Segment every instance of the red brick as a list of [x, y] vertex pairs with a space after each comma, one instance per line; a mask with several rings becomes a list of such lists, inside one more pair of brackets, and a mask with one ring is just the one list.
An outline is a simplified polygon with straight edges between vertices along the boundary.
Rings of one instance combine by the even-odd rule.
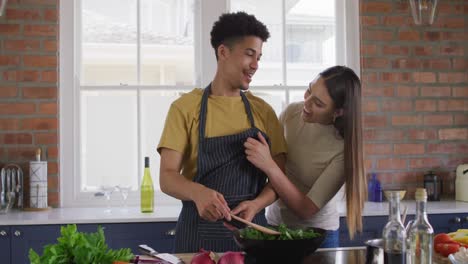
[[360, 24], [363, 26], [373, 26], [378, 25], [378, 17], [376, 16], [361, 16], [360, 19]]
[[437, 9], [439, 15], [446, 14], [452, 14], [452, 5], [448, 3], [440, 2], [439, 2], [437, 7], [438, 11]]
[[468, 153], [468, 144], [464, 143], [439, 143], [437, 144], [428, 144], [427, 149], [427, 153], [453, 154], [454, 153], [460, 154], [461, 153]]
[[58, 112], [58, 106], [56, 102], [51, 102], [53, 103], [41, 103], [39, 106], [39, 110], [38, 114], [47, 114], [56, 115]]
[[460, 55], [460, 56], [464, 55], [464, 47], [456, 46], [458, 47], [452, 46], [446, 46], [444, 47], [440, 47], [440, 54], [443, 55]]
[[404, 139], [404, 135], [403, 131], [399, 130], [377, 130], [373, 129], [371, 130], [365, 130], [363, 134], [364, 138], [364, 141], [371, 141], [375, 140], [388, 141], [397, 141], [402, 140]]
[[34, 67], [56, 67], [57, 65], [57, 57], [55, 56], [29, 56], [25, 55], [23, 58], [23, 62], [25, 66]]
[[17, 134], [4, 134], [3, 136], [3, 140], [4, 144], [8, 144], [11, 145], [16, 144], [14, 145], [27, 144], [32, 144], [32, 135], [27, 133], [19, 133]]
[[368, 128], [371, 127], [385, 127], [387, 123], [387, 119], [386, 116], [365, 116], [364, 115], [363, 120], [364, 127]]
[[24, 87], [23, 89], [22, 87], [23, 94], [23, 98], [28, 99], [56, 99], [57, 97], [57, 88], [55, 87]]
[[452, 89], [452, 93], [454, 97], [468, 97], [468, 86], [466, 87], [453, 87]]
[[448, 128], [444, 129], [439, 129], [439, 139], [442, 140], [467, 140], [468, 138], [468, 129], [466, 128]]
[[13, 98], [17, 96], [17, 88], [13, 86], [0, 86], [0, 98]]
[[365, 159], [364, 162], [364, 166], [366, 171], [370, 171], [373, 167], [373, 163], [372, 160], [368, 159]]
[[362, 78], [361, 76], [362, 83], [363, 81], [363, 86], [367, 85], [365, 84], [373, 83], [377, 82], [377, 74], [375, 73], [363, 73]]
[[450, 29], [463, 29], [465, 25], [463, 17], [456, 17], [452, 18], [446, 17], [440, 17], [434, 21], [433, 27], [440, 27]]
[[10, 102], [12, 103], [0, 103], [0, 115], [12, 115], [27, 114], [31, 114], [35, 113], [35, 108], [36, 108], [34, 103], [33, 103], [32, 103]]
[[4, 131], [13, 130], [18, 130], [19, 128], [19, 120], [17, 119], [0, 119], [0, 130]]
[[35, 155], [35, 151], [36, 147], [28, 146], [22, 146], [20, 147], [14, 146], [10, 148], [7, 148], [7, 152], [8, 160], [12, 162], [24, 161], [28, 161], [32, 160]]
[[455, 114], [454, 116], [455, 118], [454, 125], [468, 125], [468, 116], [465, 112], [464, 114]]
[[5, 50], [8, 51], [35, 51], [39, 50], [40, 46], [40, 41], [38, 40], [4, 40]]
[[361, 54], [362, 55], [376, 55], [377, 53], [377, 46], [375, 45], [362, 44], [360, 48]]
[[415, 72], [412, 74], [414, 82], [421, 83], [434, 83], [436, 80], [436, 74], [432, 72]]
[[430, 140], [437, 139], [437, 131], [434, 129], [412, 129], [408, 130], [409, 139], [412, 140]]
[[56, 52], [58, 49], [58, 41], [54, 40], [53, 41], [45, 40], [43, 41], [43, 45], [46, 51]]
[[428, 115], [424, 116], [424, 125], [432, 126], [451, 125], [453, 124], [453, 119], [452, 115], [448, 114], [437, 114], [433, 115]]
[[41, 74], [41, 82], [57, 83], [57, 71], [43, 71]]
[[453, 69], [458, 70], [464, 70], [468, 69], [468, 59], [459, 59], [455, 58], [451, 61], [453, 61]]
[[57, 35], [57, 25], [24, 25], [24, 35], [27, 36], [47, 36], [56, 37]]
[[9, 20], [25, 20], [29, 21], [34, 20], [41, 20], [42, 18], [41, 14], [39, 10], [35, 10], [17, 9], [7, 9], [6, 12], [6, 18]]
[[366, 3], [361, 3], [361, 6], [360, 4], [362, 14], [369, 13], [388, 13], [392, 11], [392, 5], [391, 3], [379, 2], [368, 2]]
[[382, 24], [386, 26], [395, 26], [400, 27], [398, 26], [408, 25], [408, 16], [404, 16], [403, 15], [399, 16], [384, 16], [383, 18], [383, 22]]
[[49, 160], [50, 159], [57, 159], [58, 157], [58, 147], [54, 146], [48, 146], [47, 148], [47, 152], [46, 154]]
[[364, 146], [365, 155], [376, 155], [391, 154], [392, 152], [392, 145], [390, 144], [369, 144], [369, 143]]
[[363, 100], [362, 104], [363, 112], [367, 113], [372, 112], [377, 112], [378, 110], [378, 102], [374, 100]]
[[445, 41], [459, 41], [468, 40], [468, 34], [465, 33], [467, 32], [441, 32], [442, 36], [439, 38]]
[[46, 21], [50, 21], [55, 22], [57, 21], [57, 10], [53, 9], [48, 9], [44, 11], [44, 17]]
[[39, 72], [37, 71], [5, 71], [3, 74], [3, 80], [8, 81], [16, 81], [23, 82], [21, 81], [32, 82], [39, 81], [40, 77]]
[[413, 199], [410, 197], [414, 197], [414, 195], [410, 194], [409, 195], [408, 186], [410, 184], [415, 184], [419, 183], [423, 181], [423, 175], [416, 172], [391, 172], [387, 177], [391, 176], [392, 179], [392, 183], [396, 183], [401, 185], [403, 187], [400, 187], [407, 190], [407, 193], [405, 197], [405, 198], [409, 199]]
[[58, 192], [49, 191], [48, 194], [48, 205], [54, 208], [56, 208], [60, 206], [60, 196]]
[[[454, 14], [464, 14], [464, 8], [463, 4], [455, 4], [453, 10]], [[466, 5], [467, 9], [468, 12], [468, 5]]]
[[424, 154], [425, 152], [425, 148], [424, 144], [395, 144], [394, 147], [394, 153], [398, 155], [405, 155], [420, 154]]
[[417, 115], [396, 115], [391, 118], [392, 125], [397, 126], [416, 125], [420, 125], [422, 124], [421, 117]]
[[412, 101], [404, 100], [386, 100], [384, 101], [383, 101], [381, 109], [385, 112], [408, 112], [413, 110], [413, 108]]
[[388, 60], [384, 58], [364, 58], [363, 61], [363, 67], [366, 68], [387, 68], [389, 64]]
[[438, 110], [441, 111], [468, 111], [468, 101], [466, 100], [457, 100], [453, 99], [455, 100], [439, 100], [438, 103]]
[[443, 165], [443, 161], [441, 158], [431, 157], [426, 157], [422, 158], [414, 158], [410, 159], [410, 162], [409, 167], [412, 169], [418, 169], [439, 167]]
[[442, 37], [440, 32], [424, 32], [424, 40], [427, 41], [434, 42], [432, 41], [437, 41], [441, 40]]
[[421, 67], [419, 59], [410, 59], [402, 58], [400, 59], [395, 59], [392, 63], [392, 67], [398, 69], [418, 69]]
[[395, 10], [393, 10], [397, 13], [400, 13], [409, 14], [409, 6], [408, 2], [395, 2]]
[[448, 82], [452, 84], [455, 83], [459, 83], [468, 82], [467, 73], [459, 73], [453, 72], [451, 73], [438, 73], [439, 75], [439, 82]]
[[409, 53], [409, 49], [408, 47], [400, 46], [390, 46], [384, 45], [382, 49], [382, 53], [385, 55], [408, 55]]
[[430, 59], [432, 60], [427, 60], [423, 61], [422, 66], [425, 69], [442, 70], [446, 70], [451, 68], [451, 63], [449, 59]]
[[458, 156], [454, 157], [449, 157], [445, 165], [449, 167], [457, 167], [459, 165], [468, 163], [468, 156], [464, 157], [461, 157]]
[[411, 79], [411, 74], [407, 72], [382, 72], [381, 74], [381, 78], [380, 78], [382, 82], [392, 83], [399, 82], [409, 82]]
[[375, 96], [380, 97], [393, 97], [394, 93], [394, 91], [393, 87], [365, 87], [363, 90], [363, 95], [367, 97]]
[[20, 26], [17, 24], [0, 24], [0, 35], [18, 35], [20, 31]]
[[55, 118], [34, 118], [30, 119], [24, 119], [22, 122], [22, 128], [26, 130], [57, 130], [58, 122], [59, 121]]
[[386, 170], [391, 170], [406, 169], [406, 161], [405, 159], [393, 158], [384, 158], [386, 159], [381, 159], [377, 160], [377, 169]]
[[0, 55], [0, 67], [7, 66], [15, 66], [19, 64], [19, 56], [9, 55]]
[[419, 91], [418, 87], [402, 86], [398, 86], [396, 90], [396, 95], [400, 97], [415, 97], [419, 95]]
[[420, 56], [427, 56], [432, 55], [432, 47], [428, 46], [417, 46], [413, 48], [415, 55]]
[[22, 5], [23, 4], [30, 5], [44, 6], [45, 5], [54, 6], [58, 6], [58, 1], [56, 0], [21, 0]]
[[55, 176], [49, 176], [49, 174], [47, 178], [48, 190], [51, 191], [59, 191], [60, 186], [59, 185], [59, 177]]
[[56, 162], [50, 162], [49, 160], [48, 165], [48, 174], [57, 174], [59, 170], [58, 167], [58, 163]]
[[420, 34], [418, 31], [408, 30], [403, 30], [398, 33], [398, 39], [402, 41], [416, 41], [420, 40]]
[[433, 100], [416, 100], [415, 103], [415, 111], [422, 112], [433, 112], [437, 110], [437, 101]]
[[50, 145], [57, 144], [58, 142], [58, 134], [56, 133], [36, 133], [34, 137], [35, 139], [35, 144], [38, 145]]
[[389, 41], [393, 40], [393, 35], [394, 35], [393, 31], [376, 29], [364, 29], [362, 34], [363, 38], [367, 40], [380, 41]]
[[421, 87], [421, 96], [428, 97], [450, 97], [451, 95], [451, 88], [447, 86], [444, 86], [440, 87]]

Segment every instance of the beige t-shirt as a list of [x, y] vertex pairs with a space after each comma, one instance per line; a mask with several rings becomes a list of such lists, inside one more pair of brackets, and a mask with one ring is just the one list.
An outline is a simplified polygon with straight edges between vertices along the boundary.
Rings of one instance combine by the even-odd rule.
[[[172, 103], [166, 118], [164, 129], [157, 148], [159, 154], [162, 148], [168, 148], [183, 153], [182, 175], [189, 179], [193, 179], [196, 175], [198, 151], [199, 132], [199, 118], [201, 101], [204, 90], [197, 88], [183, 95]], [[240, 133], [250, 128], [251, 126], [245, 107], [240, 95], [235, 97], [219, 96], [210, 95], [208, 99], [205, 137], [213, 137], [229, 135]], [[283, 135], [283, 131], [278, 119], [272, 107], [259, 97], [255, 96], [250, 92], [246, 92], [245, 94], [250, 104], [256, 127], [267, 134], [271, 143], [271, 152], [273, 156], [286, 152], [286, 143]]]
[[339, 216], [335, 199], [332, 199], [344, 183], [344, 166], [343, 153], [344, 147], [343, 140], [337, 133], [333, 125], [323, 125], [315, 123], [305, 123], [302, 119], [301, 114], [303, 107], [303, 102], [290, 104], [280, 116], [280, 121], [284, 128], [284, 133], [288, 148], [286, 167], [286, 174], [293, 183], [317, 205], [321, 209], [311, 218], [306, 220], [302, 220], [289, 210], [283, 202], [279, 200], [274, 203], [268, 208], [267, 217], [269, 224], [276, 225], [283, 223], [289, 226], [298, 228], [309, 227], [316, 227], [328, 230], [335, 230], [339, 228]]

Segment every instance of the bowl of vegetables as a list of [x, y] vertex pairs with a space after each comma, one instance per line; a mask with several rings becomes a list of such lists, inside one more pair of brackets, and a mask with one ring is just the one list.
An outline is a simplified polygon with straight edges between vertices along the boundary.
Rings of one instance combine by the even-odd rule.
[[246, 258], [250, 258], [254, 259], [256, 263], [299, 263], [304, 258], [317, 250], [317, 248], [321, 245], [325, 238], [326, 230], [318, 228], [296, 229], [290, 229], [283, 224], [276, 227], [268, 227], [280, 232], [280, 235], [269, 235], [249, 227], [234, 231], [234, 239], [240, 248], [247, 253]]

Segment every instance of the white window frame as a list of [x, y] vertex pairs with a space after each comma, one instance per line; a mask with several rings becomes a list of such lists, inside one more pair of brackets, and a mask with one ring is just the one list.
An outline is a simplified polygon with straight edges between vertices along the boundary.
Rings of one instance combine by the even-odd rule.
[[[59, 95], [59, 127], [60, 131], [59, 150], [61, 184], [60, 195], [60, 206], [68, 207], [103, 206], [105, 201], [95, 200], [93, 193], [80, 193], [79, 188], [79, 129], [78, 125], [79, 119], [79, 107], [77, 98], [79, 98], [79, 70], [76, 66], [78, 57], [75, 40], [76, 36], [75, 24], [78, 19], [75, 15], [75, 9], [80, 1], [60, 0], [60, 22]], [[213, 24], [218, 18], [220, 13], [227, 11], [230, 6], [230, 0], [195, 0], [195, 32], [194, 36], [195, 54], [195, 82], [197, 87], [208, 84], [212, 79], [216, 70], [216, 60], [210, 42], [210, 31]], [[336, 52], [337, 64], [346, 65], [351, 68], [360, 76], [359, 21], [359, 0], [335, 0], [336, 10], [336, 43], [342, 43], [344, 46], [336, 46]], [[290, 91], [303, 90], [305, 86], [288, 86], [279, 84], [270, 86], [251, 86], [252, 91], [267, 91], [276, 90], [285, 92], [286, 101], [288, 104]], [[179, 205], [178, 201], [163, 194], [159, 191], [154, 195], [158, 205]], [[174, 86], [125, 86], [138, 92], [145, 89], [174, 89]], [[128, 205], [136, 204], [139, 198], [138, 192], [132, 192], [129, 196]], [[283, 84], [286, 79], [286, 59], [283, 55]], [[85, 89], [99, 89], [103, 91], [103, 87], [89, 86]], [[177, 86], [177, 89], [191, 89], [194, 87], [183, 87]], [[282, 16], [283, 26], [285, 25], [285, 15]], [[286, 41], [283, 34], [283, 46], [285, 47]], [[142, 174], [142, 168], [139, 168], [139, 178]], [[137, 56], [140, 57], [138, 48]], [[137, 159], [142, 161], [142, 156]], [[141, 141], [141, 135], [137, 139]], [[139, 103], [139, 112], [141, 107]]]

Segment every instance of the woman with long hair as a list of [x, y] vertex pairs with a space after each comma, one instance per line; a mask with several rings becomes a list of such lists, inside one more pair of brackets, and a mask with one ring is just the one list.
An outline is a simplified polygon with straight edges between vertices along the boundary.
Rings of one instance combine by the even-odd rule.
[[[258, 134], [259, 140], [250, 138], [244, 143], [247, 160], [265, 172], [279, 199], [268, 208], [267, 219], [269, 224], [276, 225], [283, 223], [288, 226], [297, 228], [314, 227], [327, 229], [327, 238], [321, 247], [338, 247], [339, 214], [334, 196], [345, 183], [348, 229], [351, 238], [358, 231], [362, 231], [362, 212], [367, 193], [366, 179], [363, 164], [361, 106], [361, 85], [358, 76], [349, 68], [342, 66], [334, 66], [322, 72], [309, 85], [304, 95], [304, 101], [290, 104], [280, 115], [280, 121], [283, 125], [285, 138], [288, 146], [288, 151], [283, 170], [281, 162], [278, 166], [271, 157], [268, 145], [262, 136]], [[263, 209], [255, 207], [255, 202], [251, 201], [240, 204], [232, 212], [248, 219], [255, 211]]]

